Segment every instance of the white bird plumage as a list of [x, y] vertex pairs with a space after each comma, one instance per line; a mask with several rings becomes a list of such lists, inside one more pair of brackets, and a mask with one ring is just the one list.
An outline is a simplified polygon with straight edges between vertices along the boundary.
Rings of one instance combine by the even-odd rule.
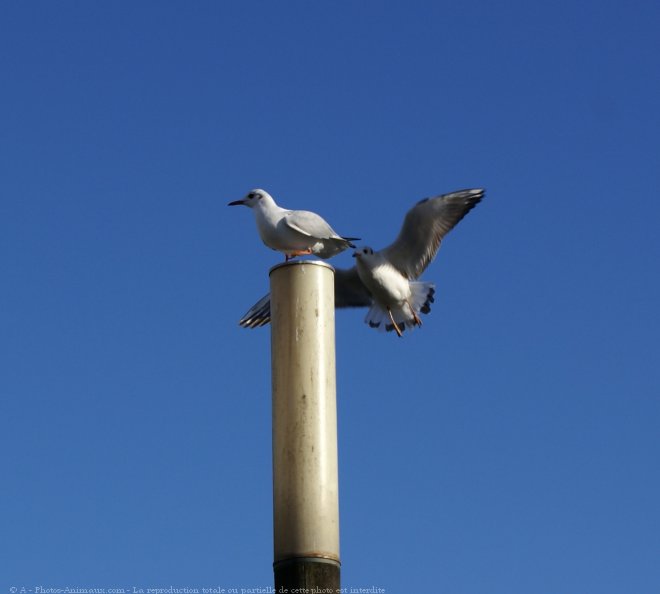
[[428, 313], [434, 299], [435, 287], [430, 283], [410, 281], [405, 275], [388, 260], [384, 250], [380, 252], [374, 252], [370, 247], [364, 247], [355, 252], [357, 274], [364, 285], [371, 295], [373, 302], [364, 321], [371, 327], [389, 330], [394, 329], [400, 337], [402, 333], [402, 328], [422, 325], [419, 312]]
[[[468, 189], [425, 199], [417, 203], [406, 215], [400, 233], [394, 242], [382, 250], [375, 252], [368, 246], [355, 251], [356, 266], [349, 269], [335, 269], [335, 307], [370, 307], [365, 320], [370, 326], [389, 331], [394, 330], [400, 337], [404, 329], [421, 325], [420, 313], [429, 313], [435, 290], [432, 283], [415, 281], [435, 257], [443, 238], [484, 196], [484, 189]], [[251, 328], [267, 324], [270, 320], [270, 295], [265, 295], [240, 320], [240, 326]]]
[[264, 244], [274, 250], [284, 253], [287, 260], [296, 256], [311, 254], [327, 259], [350, 247], [356, 248], [352, 242], [359, 238], [346, 238], [338, 235], [326, 221], [317, 214], [309, 211], [289, 210], [279, 207], [271, 195], [261, 189], [253, 189], [243, 199], [231, 202], [229, 206], [244, 205], [252, 209], [254, 214], [259, 234]]

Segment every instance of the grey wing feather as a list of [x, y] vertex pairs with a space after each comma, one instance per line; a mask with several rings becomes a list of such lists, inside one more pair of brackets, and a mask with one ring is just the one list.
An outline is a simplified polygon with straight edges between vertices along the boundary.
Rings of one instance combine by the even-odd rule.
[[270, 321], [270, 293], [268, 293], [250, 308], [242, 317], [239, 321], [239, 325], [245, 328], [256, 328], [268, 324]]
[[368, 290], [359, 277], [356, 266], [349, 269], [335, 269], [335, 307], [339, 308], [348, 307], [357, 307], [370, 306], [372, 303], [372, 297]]
[[285, 222], [287, 226], [305, 235], [316, 238], [323, 239], [338, 237], [334, 231], [324, 219], [315, 213], [307, 211], [290, 211], [290, 214], [285, 217]]
[[416, 204], [407, 214], [400, 232], [396, 240], [381, 252], [400, 272], [410, 279], [418, 278], [436, 255], [443, 237], [475, 206], [480, 202], [484, 195], [484, 189], [468, 189], [425, 199]]
[[[335, 269], [335, 308], [371, 306], [372, 301], [371, 296], [367, 289], [358, 276], [357, 269], [354, 267], [350, 269]], [[239, 325], [245, 328], [254, 328], [263, 326], [270, 323], [270, 292], [250, 308], [239, 320]]]

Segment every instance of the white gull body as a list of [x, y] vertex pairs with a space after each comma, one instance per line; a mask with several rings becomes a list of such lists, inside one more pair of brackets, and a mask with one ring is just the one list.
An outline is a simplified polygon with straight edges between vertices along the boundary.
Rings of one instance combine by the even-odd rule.
[[317, 214], [310, 211], [290, 210], [279, 207], [271, 195], [260, 189], [256, 189], [249, 192], [243, 199], [229, 203], [230, 206], [239, 205], [245, 205], [253, 210], [259, 234], [264, 244], [274, 250], [284, 253], [287, 260], [298, 255], [312, 254], [324, 259], [327, 259], [350, 247], [356, 247], [351, 243], [358, 238], [346, 238], [339, 236], [325, 220]]
[[360, 279], [371, 295], [373, 302], [364, 321], [371, 327], [389, 330], [394, 329], [400, 337], [403, 329], [407, 327], [421, 326], [420, 312], [426, 313], [430, 312], [430, 305], [434, 299], [435, 288], [433, 284], [422, 282], [412, 282], [394, 266], [390, 262], [382, 252], [375, 252], [368, 246], [354, 252], [356, 259], [356, 269]]

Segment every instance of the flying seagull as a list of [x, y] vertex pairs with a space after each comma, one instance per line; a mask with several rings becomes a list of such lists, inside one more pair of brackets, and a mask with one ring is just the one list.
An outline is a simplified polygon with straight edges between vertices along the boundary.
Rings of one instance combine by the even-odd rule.
[[[434, 298], [434, 286], [430, 283], [416, 281], [434, 258], [445, 235], [473, 208], [481, 201], [484, 195], [484, 189], [468, 189], [421, 200], [406, 214], [400, 234], [391, 245], [377, 252], [367, 246], [355, 251], [356, 265], [351, 269], [335, 269], [335, 307], [370, 307], [364, 321], [372, 327], [389, 331], [394, 330], [400, 337], [405, 327], [421, 326], [420, 313], [428, 314]], [[262, 326], [270, 322], [270, 293], [258, 301], [241, 319], [239, 324], [247, 329]]]
[[264, 244], [274, 250], [284, 253], [286, 261], [296, 256], [314, 254], [325, 260], [350, 247], [356, 248], [352, 242], [360, 238], [345, 238], [338, 235], [325, 220], [315, 213], [307, 211], [289, 210], [279, 207], [270, 194], [260, 189], [253, 189], [243, 199], [231, 202], [228, 206], [245, 205], [252, 209], [254, 213], [259, 234]]

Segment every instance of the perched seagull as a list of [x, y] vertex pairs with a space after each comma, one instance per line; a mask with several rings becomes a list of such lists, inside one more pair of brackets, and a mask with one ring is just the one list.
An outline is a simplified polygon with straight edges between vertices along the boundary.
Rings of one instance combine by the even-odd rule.
[[[425, 199], [417, 203], [406, 215], [399, 235], [391, 245], [377, 252], [367, 246], [355, 251], [356, 265], [351, 269], [335, 269], [335, 307], [370, 307], [365, 319], [369, 326], [389, 331], [394, 330], [400, 337], [405, 327], [421, 326], [420, 313], [429, 313], [435, 290], [433, 284], [415, 281], [435, 257], [443, 238], [484, 196], [484, 189], [468, 189]], [[270, 294], [258, 301], [241, 319], [239, 323], [242, 327], [251, 328], [266, 325], [270, 320]]]
[[325, 260], [350, 247], [355, 248], [352, 242], [360, 238], [345, 238], [338, 235], [325, 220], [315, 213], [307, 211], [289, 210], [279, 207], [273, 198], [265, 191], [258, 188], [249, 192], [243, 199], [230, 202], [228, 206], [245, 205], [252, 209], [254, 213], [259, 234], [264, 244], [274, 250], [284, 253], [286, 261], [296, 256], [314, 254]]

